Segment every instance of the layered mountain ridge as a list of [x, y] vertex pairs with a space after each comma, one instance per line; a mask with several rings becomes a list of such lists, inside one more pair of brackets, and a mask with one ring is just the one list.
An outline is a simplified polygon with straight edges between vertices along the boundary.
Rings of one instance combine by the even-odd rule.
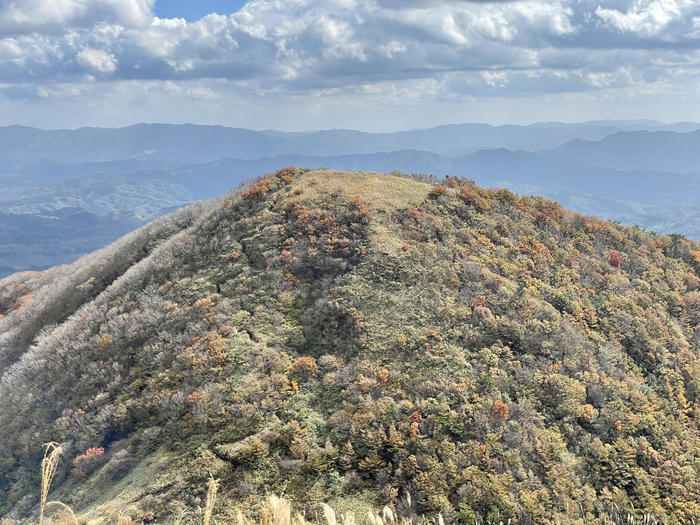
[[404, 172], [467, 177], [486, 187], [506, 187], [518, 193], [540, 195], [560, 201], [569, 209], [664, 233], [679, 233], [694, 239], [700, 238], [697, 166], [700, 162], [700, 124], [682, 123], [666, 125], [651, 121], [602, 121], [575, 124], [543, 123], [526, 126], [507, 125], [461, 124], [390, 133], [368, 133], [343, 129], [305, 132], [258, 131], [217, 126], [142, 124], [116, 129], [41, 130], [16, 126], [0, 128], [0, 213], [12, 214], [11, 221], [23, 229], [34, 231], [37, 216], [53, 216], [62, 208], [81, 208], [92, 215], [83, 230], [63, 228], [46, 251], [42, 237], [28, 236], [26, 242], [19, 243], [0, 237], [0, 278], [13, 272], [67, 263], [118, 238], [129, 224], [131, 229], [197, 200], [214, 198], [248, 178], [289, 165], [352, 171]]

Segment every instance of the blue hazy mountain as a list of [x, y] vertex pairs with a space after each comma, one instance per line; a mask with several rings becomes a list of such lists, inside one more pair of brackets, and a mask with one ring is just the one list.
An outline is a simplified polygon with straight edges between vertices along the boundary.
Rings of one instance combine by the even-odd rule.
[[[52, 167], [58, 177], [63, 174], [58, 165], [75, 165], [76, 169], [99, 168], [98, 163], [141, 163], [142, 167], [163, 167], [212, 161], [222, 158], [255, 159], [286, 154], [317, 155], [360, 154], [414, 149], [455, 156], [472, 152], [478, 149], [500, 147], [533, 151], [555, 148], [575, 139], [594, 141], [628, 129], [636, 124], [626, 121], [605, 121], [579, 124], [543, 123], [528, 126], [472, 124], [445, 125], [433, 128], [389, 133], [370, 133], [348, 130], [328, 130], [308, 132], [259, 131], [219, 126], [140, 124], [122, 128], [82, 128], [75, 130], [42, 130], [20, 126], [0, 127], [0, 171], [8, 175], [17, 170], [39, 175], [41, 166]], [[639, 121], [634, 129], [687, 129], [693, 124], [663, 125], [649, 121]]]
[[647, 169], [686, 173], [699, 171], [700, 161], [700, 129], [691, 132], [657, 131], [629, 131], [616, 133], [596, 141], [576, 139], [552, 150], [551, 154], [577, 160], [586, 164], [624, 170]]
[[528, 126], [494, 126], [468, 124], [384, 134], [339, 130], [299, 133], [243, 130], [213, 126], [173, 125], [138, 125], [127, 128], [44, 131], [22, 127], [0, 128], [0, 266], [0, 276], [19, 269], [40, 268], [63, 263], [111, 242], [127, 231], [190, 202], [215, 197], [246, 180], [288, 165], [339, 170], [418, 173], [467, 177], [484, 186], [508, 188], [519, 193], [538, 194], [560, 201], [566, 208], [663, 232], [676, 232], [700, 239], [700, 174], [700, 134], [695, 123], [664, 125], [650, 121], [605, 121], [580, 124], [541, 123]]
[[109, 216], [100, 216], [79, 208], [67, 207], [44, 214], [17, 214], [0, 212], [0, 277], [19, 271], [28, 270], [40, 270], [48, 267], [72, 262], [83, 255], [105, 246], [138, 227], [144, 222], [134, 217], [113, 215]]
[[0, 197], [0, 209], [16, 213], [42, 213], [66, 207], [81, 207], [93, 213], [105, 215], [122, 209], [146, 218], [161, 209], [215, 196], [245, 180], [287, 165], [360, 171], [422, 173], [440, 176], [451, 175], [467, 177], [484, 186], [529, 187], [540, 192], [566, 191], [644, 203], [673, 204], [686, 201], [700, 194], [700, 176], [693, 174], [676, 174], [660, 171], [641, 170], [625, 171], [587, 165], [574, 160], [530, 152], [501, 150], [481, 150], [470, 155], [453, 158], [415, 150], [406, 150], [388, 153], [330, 156], [285, 155], [254, 160], [240, 159], [222, 159], [209, 163], [190, 165], [168, 170], [143, 170], [128, 174], [102, 173], [63, 181], [42, 187], [8, 188]]

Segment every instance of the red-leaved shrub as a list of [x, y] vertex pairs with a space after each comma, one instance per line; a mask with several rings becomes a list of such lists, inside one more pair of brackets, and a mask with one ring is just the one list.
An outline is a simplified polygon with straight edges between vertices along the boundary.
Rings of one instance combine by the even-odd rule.
[[617, 251], [613, 249], [611, 249], [609, 253], [609, 264], [615, 268], [620, 268], [621, 266], [621, 261], [622, 263], [621, 257]]
[[497, 399], [493, 404], [491, 411], [492, 417], [500, 421], [507, 421], [509, 414], [509, 410], [507, 405], [503, 402]]

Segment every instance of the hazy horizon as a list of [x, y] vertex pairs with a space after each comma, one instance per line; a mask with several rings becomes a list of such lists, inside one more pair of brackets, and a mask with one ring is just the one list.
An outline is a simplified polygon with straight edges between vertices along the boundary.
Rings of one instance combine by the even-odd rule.
[[296, 129], [244, 127], [214, 122], [202, 123], [187, 121], [134, 121], [123, 125], [105, 126], [80, 125], [72, 127], [46, 127], [17, 123], [0, 125], [0, 128], [7, 128], [15, 126], [33, 128], [42, 131], [74, 131], [82, 129], [121, 129], [143, 125], [185, 126], [189, 125], [205, 127], [220, 127], [238, 129], [244, 129], [259, 132], [307, 133], [331, 131], [355, 131], [363, 133], [377, 134], [384, 133], [388, 134], [404, 132], [426, 130], [444, 127], [474, 125], [484, 125], [494, 127], [516, 126], [520, 127], [551, 126], [562, 125], [566, 126], [607, 124], [614, 125], [628, 125], [635, 130], [634, 125], [646, 126], [653, 126], [696, 125], [700, 128], [700, 121], [686, 120], [675, 121], [671, 120], [664, 121], [650, 118], [632, 118], [626, 119], [607, 118], [601, 119], [563, 121], [494, 122], [476, 121], [462, 121], [446, 122], [434, 125], [408, 128], [390, 128], [377, 130], [345, 127], [314, 128]]

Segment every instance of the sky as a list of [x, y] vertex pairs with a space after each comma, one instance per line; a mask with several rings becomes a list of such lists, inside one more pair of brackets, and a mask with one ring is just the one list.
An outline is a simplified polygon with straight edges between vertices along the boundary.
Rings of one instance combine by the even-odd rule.
[[83, 126], [121, 126], [139, 122], [188, 122], [265, 129], [299, 130], [349, 128], [380, 132], [460, 122], [517, 123], [629, 118], [651, 118], [667, 122], [700, 119], [700, 0], [249, 0], [0, 0], [0, 125], [24, 124], [45, 128], [73, 128]]
[[229, 15], [236, 12], [246, 4], [245, 0], [157, 0], [153, 8], [153, 14], [160, 18], [183, 18], [190, 22], [194, 22], [209, 14], [214, 13], [221, 15]]

